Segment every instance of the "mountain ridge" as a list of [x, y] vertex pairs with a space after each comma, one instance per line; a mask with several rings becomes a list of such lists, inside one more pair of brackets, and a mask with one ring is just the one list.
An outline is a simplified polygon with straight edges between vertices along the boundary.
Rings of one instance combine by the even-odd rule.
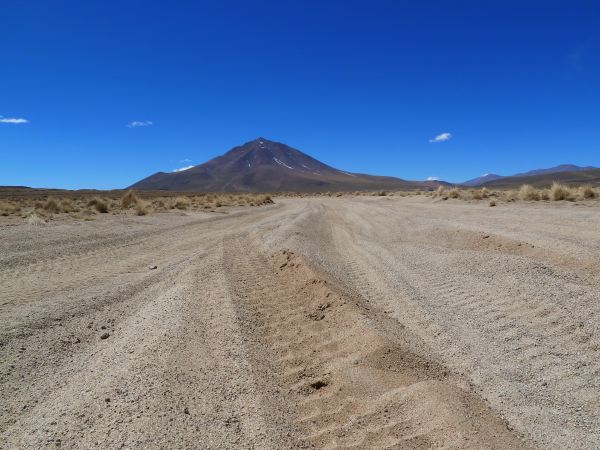
[[431, 189], [437, 186], [439, 182], [409, 181], [393, 177], [379, 176], [343, 171], [323, 163], [301, 151], [284, 144], [260, 137], [233, 148], [224, 154], [211, 159], [204, 163], [182, 171], [168, 173], [158, 172], [133, 184], [130, 188], [144, 190], [210, 191], [250, 192], [323, 191], [334, 190], [338, 191], [390, 189]]
[[[590, 166], [579, 166], [572, 164], [562, 164], [553, 167], [541, 169], [536, 169], [507, 176], [488, 173], [476, 178], [460, 183], [460, 185], [473, 187], [480, 186], [486, 186], [510, 184], [514, 184], [517, 179], [525, 179], [531, 177], [542, 176], [550, 176], [563, 173], [573, 173], [597, 170], [597, 168]], [[577, 176], [567, 177], [575, 182], [576, 182]]]

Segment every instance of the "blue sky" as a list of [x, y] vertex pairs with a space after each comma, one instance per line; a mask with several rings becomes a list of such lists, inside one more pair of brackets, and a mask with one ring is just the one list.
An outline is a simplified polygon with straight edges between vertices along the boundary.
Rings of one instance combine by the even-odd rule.
[[[201, 163], [259, 135], [286, 143], [342, 170], [420, 179], [432, 176], [458, 182], [490, 171], [506, 174], [564, 163], [600, 166], [600, 3], [592, 1], [322, 1], [93, 1], [40, 0], [3, 3], [0, 15], [0, 185], [75, 188], [119, 188], [153, 173]], [[444, 133], [450, 133], [450, 139], [429, 142]]]

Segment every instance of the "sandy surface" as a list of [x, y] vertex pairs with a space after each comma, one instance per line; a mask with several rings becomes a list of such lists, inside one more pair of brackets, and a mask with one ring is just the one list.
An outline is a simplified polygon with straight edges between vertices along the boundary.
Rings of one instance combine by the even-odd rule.
[[279, 199], [274, 206], [234, 210], [224, 214], [162, 214], [143, 217], [105, 217], [93, 222], [52, 222], [43, 227], [0, 225], [0, 447], [133, 448], [285, 448], [297, 447], [452, 448], [599, 448], [600, 439], [600, 289], [600, 207], [568, 204], [515, 204], [490, 208], [486, 205], [416, 198]]

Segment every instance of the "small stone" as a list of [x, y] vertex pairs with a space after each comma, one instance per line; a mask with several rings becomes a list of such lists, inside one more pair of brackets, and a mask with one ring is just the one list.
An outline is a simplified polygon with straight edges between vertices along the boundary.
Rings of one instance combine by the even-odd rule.
[[184, 413], [189, 415], [190, 414], [189, 411], [188, 407], [185, 407], [184, 409]]
[[149, 270], [154, 270], [158, 268], [158, 266], [156, 265], [151, 265], [150, 267], [149, 265]]
[[103, 333], [100, 337], [100, 339], [104, 340], [105, 339], [106, 339], [111, 335], [107, 332]]

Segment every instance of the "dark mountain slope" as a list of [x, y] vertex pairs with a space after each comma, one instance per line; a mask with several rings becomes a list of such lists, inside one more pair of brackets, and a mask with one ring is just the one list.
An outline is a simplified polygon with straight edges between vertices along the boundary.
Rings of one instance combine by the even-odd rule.
[[512, 176], [515, 176], [513, 177], [543, 175], [564, 172], [571, 172], [586, 171], [594, 169], [596, 167], [588, 166], [583, 167], [571, 164], [563, 164], [557, 166], [545, 169], [537, 169], [522, 173], [518, 173]]
[[504, 177], [500, 179], [488, 182], [481, 185], [490, 188], [517, 188], [524, 184], [529, 184], [538, 187], [547, 187], [556, 181], [564, 184], [578, 186], [578, 185], [589, 184], [595, 186], [600, 186], [600, 169], [591, 169], [589, 170], [583, 170], [568, 172], [556, 172], [537, 175]]
[[336, 191], [382, 189], [418, 189], [435, 188], [436, 183], [406, 181], [402, 179], [344, 172], [322, 163], [298, 150], [281, 143], [274, 142], [263, 138], [259, 138], [234, 148], [225, 154], [207, 162], [184, 171], [171, 173], [159, 172], [132, 185], [131, 188], [145, 190], [201, 191], [262, 192], [289, 191]]

